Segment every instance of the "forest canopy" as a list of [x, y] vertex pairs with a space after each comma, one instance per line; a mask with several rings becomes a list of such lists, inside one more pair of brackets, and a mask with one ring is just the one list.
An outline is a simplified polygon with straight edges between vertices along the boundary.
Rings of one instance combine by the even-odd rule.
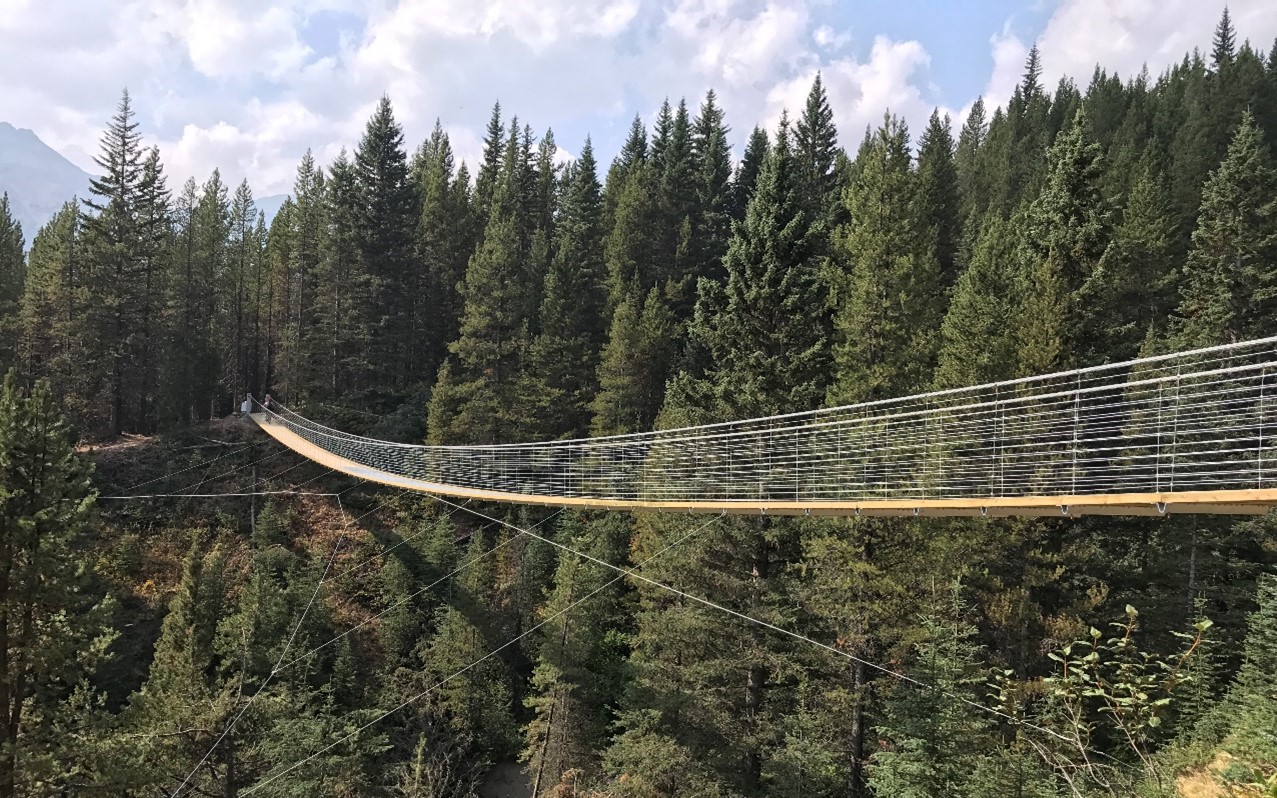
[[[477, 164], [458, 163], [441, 120], [423, 143], [407, 142], [389, 97], [382, 97], [354, 148], [326, 164], [302, 155], [290, 197], [267, 226], [248, 181], [168, 184], [160, 151], [146, 142], [127, 91], [102, 136], [97, 179], [38, 231], [24, 231], [0, 205], [0, 470], [0, 796], [475, 796], [492, 772], [517, 767], [533, 797], [1078, 796], [1276, 794], [1277, 774], [1277, 519], [1212, 517], [1041, 519], [713, 519], [485, 506], [460, 507], [365, 485], [292, 457], [231, 416], [246, 393], [274, 398], [344, 430], [411, 443], [488, 444], [634, 432], [888, 398], [1273, 335], [1277, 322], [1277, 42], [1266, 53], [1242, 40], [1225, 12], [1208, 53], [1191, 52], [1161, 75], [1120, 76], [1097, 66], [1087, 85], [1044, 85], [1036, 47], [1006, 107], [975, 103], [959, 126], [937, 110], [919, 132], [888, 110], [874, 129], [839, 132], [822, 77], [773, 130], [754, 126], [738, 159], [717, 96], [665, 102], [653, 120], [636, 118], [616, 159], [600, 165], [589, 139], [563, 164], [554, 137], [494, 105]], [[537, 540], [529, 529], [568, 548], [713, 603], [678, 596]]]

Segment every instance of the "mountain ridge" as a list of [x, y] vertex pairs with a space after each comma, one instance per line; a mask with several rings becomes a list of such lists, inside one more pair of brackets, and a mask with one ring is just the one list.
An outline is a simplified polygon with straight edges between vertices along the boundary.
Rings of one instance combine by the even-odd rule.
[[[92, 176], [47, 144], [31, 129], [17, 127], [8, 122], [0, 121], [0, 194], [8, 194], [11, 211], [21, 226], [26, 250], [30, 250], [37, 231], [55, 215], [67, 201], [87, 196]], [[277, 194], [255, 198], [256, 208], [264, 212], [268, 226], [288, 195]]]

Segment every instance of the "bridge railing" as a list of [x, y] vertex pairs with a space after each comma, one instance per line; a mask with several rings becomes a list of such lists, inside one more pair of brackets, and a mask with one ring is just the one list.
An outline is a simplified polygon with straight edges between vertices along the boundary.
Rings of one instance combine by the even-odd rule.
[[552, 497], [660, 501], [838, 501], [1080, 495], [1241, 489], [1271, 486], [1273, 474], [1271, 374], [1277, 369], [1277, 337], [1029, 378], [781, 416], [602, 438], [492, 445], [430, 446], [391, 443], [329, 429], [282, 407], [262, 410], [268, 423], [281, 424], [312, 444], [355, 463], [412, 479], [472, 489]]

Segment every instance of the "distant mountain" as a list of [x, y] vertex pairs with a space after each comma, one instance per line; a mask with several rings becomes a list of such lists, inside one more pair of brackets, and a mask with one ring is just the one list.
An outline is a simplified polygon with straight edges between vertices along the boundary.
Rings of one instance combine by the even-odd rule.
[[45, 223], [68, 201], [77, 196], [83, 197], [87, 193], [90, 176], [40, 140], [31, 130], [16, 128], [6, 122], [0, 122], [0, 193], [8, 192], [11, 207], [21, 226], [28, 250], [37, 231]]
[[[74, 197], [84, 198], [87, 194], [91, 176], [44, 143], [29, 129], [16, 128], [7, 122], [0, 122], [0, 193], [8, 193], [13, 213], [22, 226], [26, 246], [29, 250], [36, 233], [65, 203]], [[256, 207], [265, 214], [267, 225], [271, 222], [288, 195], [280, 194], [256, 198]]]

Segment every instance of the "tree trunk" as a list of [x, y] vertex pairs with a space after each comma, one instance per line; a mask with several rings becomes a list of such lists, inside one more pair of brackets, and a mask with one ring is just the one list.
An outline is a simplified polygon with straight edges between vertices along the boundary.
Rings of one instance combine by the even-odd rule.
[[855, 696], [850, 726], [850, 752], [849, 795], [853, 798], [867, 798], [868, 794], [864, 778], [864, 746], [865, 728], [863, 707], [866, 682], [866, 674], [865, 665], [861, 662], [855, 662], [852, 667], [852, 683]]

